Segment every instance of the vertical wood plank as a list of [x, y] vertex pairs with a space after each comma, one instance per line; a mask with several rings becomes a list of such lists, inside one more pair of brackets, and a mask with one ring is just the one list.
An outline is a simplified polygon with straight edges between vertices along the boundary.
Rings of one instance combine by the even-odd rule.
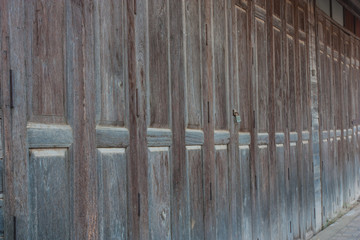
[[201, 50], [200, 13], [200, 0], [186, 0], [184, 8], [185, 8], [185, 23], [186, 39], [186, 87], [185, 91], [187, 104], [186, 118], [187, 128], [199, 128], [202, 124], [203, 119], [202, 114], [202, 102], [201, 104], [202, 96], [201, 89], [202, 85], [201, 76]]
[[189, 172], [188, 170], [189, 197], [190, 225], [190, 238], [197, 240], [204, 239], [204, 230], [203, 207], [204, 198], [203, 191], [203, 166], [201, 146], [187, 146], [187, 161]]
[[[66, 13], [65, 8], [66, 4], [64, 0], [60, 1], [52, 2], [41, 0], [35, 0], [31, 1], [27, 1], [28, 17], [32, 18], [29, 22], [33, 21], [32, 30], [32, 53], [30, 67], [32, 70], [31, 78], [32, 82], [32, 114], [39, 116], [60, 116], [64, 117], [65, 109], [65, 65], [65, 52], [66, 26], [65, 21]], [[56, 32], [52, 31], [57, 28]]]
[[97, 171], [96, 156], [95, 107], [95, 93], [94, 62], [94, 57], [92, 49], [94, 45], [93, 13], [95, 7], [89, 2], [71, 2], [70, 6], [71, 10], [71, 25], [70, 40], [73, 48], [70, 63], [76, 70], [70, 72], [70, 79], [73, 83], [72, 87], [74, 92], [73, 112], [71, 112], [72, 120], [72, 127], [74, 131], [73, 159], [74, 165], [74, 228], [74, 234], [75, 238], [98, 239], [97, 205], [97, 179], [90, 176], [95, 176]]
[[[30, 187], [29, 191], [31, 196], [30, 202], [31, 210], [31, 234], [27, 236], [33, 239], [69, 239], [71, 230], [70, 217], [70, 190], [71, 186], [70, 183], [69, 160], [67, 156], [67, 149], [61, 149], [57, 150], [49, 149], [36, 149], [30, 151], [29, 181]], [[55, 204], [57, 208], [53, 208]]]
[[225, 1], [221, 0], [213, 0], [213, 43], [213, 73], [214, 83], [213, 81], [214, 89], [214, 113], [215, 129], [227, 129], [228, 123], [227, 119], [228, 119], [227, 95], [228, 91], [227, 90], [226, 67], [226, 34]]
[[169, 157], [169, 149], [165, 147], [163, 148], [149, 148], [149, 171], [148, 175], [149, 179], [149, 217], [150, 239], [171, 239], [171, 229], [170, 222], [171, 224], [170, 207], [170, 180]]
[[169, 127], [169, 105], [170, 101], [169, 90], [169, 39], [169, 24], [168, 14], [169, 8], [167, 0], [157, 0], [149, 2], [148, 7], [148, 29], [149, 47], [149, 85], [148, 89], [149, 93], [148, 100], [150, 115], [150, 121], [149, 125], [152, 127]]
[[216, 239], [228, 239], [230, 235], [228, 231], [229, 219], [228, 221], [229, 209], [228, 176], [228, 160], [229, 162], [228, 153], [228, 147], [224, 145], [216, 145], [215, 148], [216, 173], [216, 179], [214, 196], [216, 200]]
[[188, 239], [190, 236], [190, 228], [188, 207], [189, 205], [187, 181], [187, 173], [188, 169], [186, 164], [185, 133], [185, 105], [183, 101], [185, 98], [185, 79], [186, 75], [185, 68], [185, 50], [184, 46], [185, 34], [184, 24], [185, 18], [184, 13], [185, 7], [183, 1], [169, 1], [169, 8], [170, 16], [169, 20], [170, 42], [170, 68], [171, 90], [171, 108], [172, 140], [173, 147], [172, 152], [171, 177], [172, 175], [171, 204], [172, 211], [171, 216], [171, 239]]
[[252, 204], [251, 195], [251, 185], [250, 160], [251, 162], [250, 155], [250, 150], [248, 146], [239, 146], [240, 172], [240, 185], [236, 187], [241, 189], [241, 193], [240, 198], [240, 212], [239, 216], [240, 216], [239, 224], [238, 224], [241, 229], [241, 233], [242, 239], [252, 239], [252, 223], [253, 221], [251, 209]]
[[125, 1], [126, 7], [127, 35], [127, 63], [129, 87], [129, 145], [128, 180], [128, 239], [149, 239], [148, 190], [148, 160], [147, 135], [147, 100], [146, 98], [149, 87], [147, 83], [149, 75], [148, 64], [148, 36], [147, 32], [148, 24], [148, 4], [144, 1]]
[[99, 239], [127, 239], [127, 184], [126, 163], [127, 158], [125, 149], [98, 149], [98, 159], [99, 171], [98, 175], [99, 179], [98, 185], [99, 197], [98, 207], [99, 205]]
[[248, 58], [243, 56], [248, 56], [250, 47], [250, 43], [248, 41], [250, 33], [248, 29], [248, 12], [241, 8], [236, 7], [236, 21], [237, 27], [236, 36], [237, 58], [237, 71], [239, 91], [240, 117], [241, 117], [240, 130], [243, 131], [249, 131], [251, 127], [250, 125], [251, 107], [250, 102], [251, 98], [251, 94], [249, 90], [251, 89], [251, 80], [249, 72], [249, 66]]
[[123, 1], [106, 0], [108, 1], [97, 1], [96, 6], [96, 13], [97, 19], [95, 32], [96, 36], [95, 40], [98, 47], [95, 48], [96, 60], [96, 71], [97, 77], [96, 81], [97, 89], [97, 122], [105, 125], [112, 124], [110, 125], [124, 126], [126, 105], [125, 104], [126, 85], [125, 78], [126, 74], [125, 25], [125, 5]]

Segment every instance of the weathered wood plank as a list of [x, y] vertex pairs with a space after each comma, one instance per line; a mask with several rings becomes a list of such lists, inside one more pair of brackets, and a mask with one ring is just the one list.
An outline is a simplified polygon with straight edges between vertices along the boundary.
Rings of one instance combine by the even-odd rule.
[[241, 131], [249, 131], [251, 127], [250, 125], [251, 107], [250, 103], [251, 99], [251, 92], [249, 91], [251, 87], [251, 80], [249, 72], [249, 58], [243, 56], [248, 56], [250, 48], [249, 37], [250, 32], [248, 28], [248, 12], [241, 8], [236, 7], [236, 24], [237, 29], [236, 34], [236, 44], [237, 52], [236, 50], [237, 62], [237, 73], [239, 93], [239, 105], [240, 111], [239, 111], [241, 119], [240, 128]]
[[98, 204], [99, 208], [99, 239], [127, 239], [127, 183], [127, 171], [126, 167], [127, 157], [125, 149], [119, 148], [98, 148], [98, 170], [99, 168], [98, 176], [99, 180], [98, 184], [99, 198]]
[[169, 148], [165, 147], [159, 148], [149, 148], [149, 182], [148, 180], [149, 188], [149, 217], [150, 239], [171, 239], [170, 210], [170, 180], [169, 157]]
[[270, 221], [269, 217], [270, 205], [269, 198], [270, 194], [269, 177], [269, 154], [267, 145], [259, 145], [258, 148], [258, 154], [256, 174], [256, 179], [257, 187], [256, 185], [257, 197], [256, 201], [257, 209], [257, 218], [253, 220], [253, 229], [254, 225], [258, 225], [257, 230], [258, 228], [257, 236], [253, 236], [253, 238], [266, 239], [270, 234]]
[[124, 126], [125, 122], [126, 106], [125, 100], [126, 90], [126, 72], [125, 25], [125, 6], [124, 1], [107, 0], [105, 1], [96, 1], [95, 7], [96, 11], [95, 35], [96, 46], [95, 50], [96, 58], [96, 68], [97, 110], [97, 122], [99, 122], [103, 125], [109, 125]]
[[185, 0], [185, 23], [186, 39], [186, 90], [185, 92], [187, 104], [186, 113], [186, 123], [188, 128], [197, 128], [201, 127], [203, 118], [202, 111], [202, 93], [201, 86], [202, 82], [201, 69], [201, 49], [200, 42], [201, 44], [200, 23], [200, 0]]
[[112, 147], [127, 147], [129, 144], [129, 133], [128, 129], [124, 128], [116, 127], [109, 127], [97, 126], [96, 129], [96, 143], [97, 147], [105, 148]]
[[215, 186], [214, 196], [216, 203], [216, 235], [217, 239], [228, 239], [230, 234], [228, 231], [229, 219], [228, 221], [229, 209], [229, 194], [228, 189], [229, 185], [228, 180], [228, 163], [229, 159], [228, 152], [228, 147], [225, 145], [216, 145], [215, 148], [216, 173], [216, 181]]
[[189, 205], [187, 178], [187, 174], [188, 170], [186, 162], [185, 135], [186, 122], [184, 98], [187, 96], [185, 95], [186, 83], [185, 48], [184, 43], [186, 36], [184, 32], [184, 23], [185, 19], [184, 12], [185, 8], [184, 1], [168, 1], [169, 7], [168, 13], [171, 13], [169, 17], [170, 70], [171, 88], [171, 120], [172, 142], [173, 146], [177, 146], [171, 148], [171, 166], [170, 170], [171, 174], [171, 221], [171, 238], [175, 240], [187, 239], [190, 238]]
[[71, 231], [70, 196], [70, 181], [69, 160], [67, 154], [67, 149], [59, 149], [55, 150], [51, 149], [34, 149], [30, 151], [29, 182], [30, 186], [31, 230], [31, 234], [27, 236], [33, 239], [69, 239]]
[[262, 19], [256, 18], [255, 21], [256, 47], [256, 70], [257, 68], [256, 75], [257, 87], [258, 95], [257, 93], [258, 101], [258, 105], [256, 122], [258, 125], [258, 132], [268, 132], [268, 118], [267, 116], [269, 112], [268, 109], [269, 104], [268, 101], [269, 92], [268, 87], [268, 77], [267, 72], [268, 68], [267, 63], [267, 58], [264, 56], [267, 56], [267, 47], [266, 40], [267, 42], [266, 31], [266, 23]]
[[251, 209], [252, 204], [251, 195], [251, 183], [250, 162], [251, 160], [250, 155], [250, 151], [249, 146], [239, 146], [239, 157], [240, 165], [239, 163], [240, 171], [240, 185], [236, 188], [240, 189], [240, 199], [239, 203], [240, 205], [239, 209], [240, 212], [238, 216], [239, 218], [238, 225], [241, 230], [242, 239], [252, 239], [252, 223], [253, 221]]
[[204, 196], [203, 189], [203, 170], [202, 151], [201, 146], [187, 146], [187, 155], [188, 173], [189, 195], [189, 205], [190, 217], [189, 215], [190, 223], [190, 238], [198, 240], [204, 239], [204, 230], [203, 207]]
[[147, 135], [147, 96], [149, 72], [148, 65], [148, 13], [148, 5], [146, 1], [123, 1], [126, 5], [127, 41], [127, 63], [129, 87], [129, 146], [128, 177], [128, 234], [129, 239], [149, 239], [148, 189], [148, 158]]
[[212, 43], [213, 45], [213, 66], [212, 66], [214, 73], [213, 77], [214, 93], [214, 113], [215, 129], [219, 129], [223, 130], [228, 128], [228, 115], [229, 114], [227, 97], [228, 97], [228, 86], [226, 68], [227, 70], [227, 59], [226, 44], [227, 40], [226, 21], [225, 13], [226, 9], [226, 1], [220, 0], [213, 0], [213, 33], [212, 37], [213, 39]]
[[277, 210], [278, 216], [278, 221], [277, 223], [279, 227], [279, 233], [278, 238], [281, 239], [286, 239], [287, 237], [287, 227], [288, 223], [287, 218], [287, 210], [288, 212], [287, 206], [286, 191], [286, 187], [287, 175], [285, 169], [284, 149], [284, 145], [282, 144], [277, 144], [276, 147], [276, 153], [277, 169], [278, 179], [277, 183], [278, 187], [278, 212]]
[[151, 45], [149, 45], [149, 74], [148, 89], [149, 93], [148, 100], [150, 118], [149, 121], [149, 126], [154, 127], [169, 127], [169, 104], [170, 100], [169, 91], [169, 70], [168, 66], [169, 62], [169, 41], [169, 32], [168, 5], [166, 0], [157, 0], [148, 3], [148, 40]]
[[[30, 74], [31, 78], [29, 91], [32, 97], [32, 114], [36, 116], [58, 116], [62, 117], [64, 123], [65, 107], [65, 67], [66, 27], [66, 10], [65, 12], [66, 3], [64, 0], [52, 2], [41, 0], [26, 1], [27, 15], [30, 29], [32, 38], [32, 48], [30, 67], [33, 70]], [[53, 32], [55, 28], [57, 31]]]
[[48, 148], [55, 147], [69, 147], [73, 143], [73, 139], [72, 128], [67, 125], [61, 125], [39, 124], [35, 124], [31, 123], [27, 125], [27, 140], [30, 148], [37, 148], [44, 147]]
[[80, 239], [98, 239], [97, 196], [97, 178], [94, 177], [97, 173], [96, 138], [96, 111], [95, 107], [96, 95], [95, 91], [96, 87], [95, 77], [94, 58], [95, 58], [93, 49], [94, 45], [94, 6], [92, 2], [84, 2], [72, 1], [68, 4], [69, 10], [68, 14], [69, 20], [69, 32], [68, 43], [72, 48], [67, 52], [68, 58], [68, 66], [73, 66], [68, 68], [68, 86], [67, 90], [70, 95], [69, 105], [73, 105], [68, 110], [71, 117], [70, 123], [73, 130], [73, 139], [72, 152], [74, 191], [73, 221], [74, 225], [73, 235]]

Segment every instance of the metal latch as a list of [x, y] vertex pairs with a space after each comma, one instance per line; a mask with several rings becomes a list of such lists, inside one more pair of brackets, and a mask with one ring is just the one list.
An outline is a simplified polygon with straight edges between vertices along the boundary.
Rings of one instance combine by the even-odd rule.
[[233, 115], [235, 118], [236, 123], [240, 123], [241, 122], [241, 118], [239, 113], [234, 109], [233, 110]]

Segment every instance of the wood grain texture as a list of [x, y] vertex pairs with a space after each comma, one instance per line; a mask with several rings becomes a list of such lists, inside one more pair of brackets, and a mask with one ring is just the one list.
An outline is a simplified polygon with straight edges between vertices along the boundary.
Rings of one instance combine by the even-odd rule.
[[188, 178], [189, 177], [188, 183], [189, 185], [189, 207], [190, 217], [189, 215], [190, 223], [190, 235], [191, 239], [204, 239], [204, 230], [203, 207], [204, 196], [203, 189], [203, 171], [202, 150], [200, 146], [193, 146], [185, 148], [187, 149]]
[[97, 44], [95, 49], [96, 53], [97, 87], [97, 122], [98, 122], [104, 125], [111, 125], [124, 126], [125, 122], [125, 113], [126, 105], [125, 101], [126, 89], [126, 67], [125, 24], [125, 5], [124, 1], [106, 0], [108, 1], [96, 1], [96, 27], [95, 31], [96, 35], [95, 39]]
[[228, 149], [226, 145], [216, 145], [215, 148], [216, 173], [216, 181], [214, 185], [214, 196], [216, 203], [216, 239], [228, 239], [229, 235], [228, 230], [227, 232], [229, 221], [228, 222], [229, 209], [228, 174], [228, 164], [229, 159], [228, 154]]
[[214, 94], [214, 113], [215, 129], [226, 129], [228, 124], [227, 125], [228, 113], [227, 100], [228, 86], [226, 72], [226, 60], [227, 56], [226, 47], [226, 20], [225, 15], [226, 7], [225, 9], [226, 1], [218, 0], [213, 0], [213, 23], [214, 21], [213, 30], [213, 42], [212, 40], [213, 48], [213, 66], [212, 66], [214, 74], [213, 76]]
[[243, 56], [248, 56], [250, 48], [250, 44], [248, 41], [248, 36], [249, 32], [248, 25], [248, 13], [246, 10], [236, 7], [235, 13], [236, 17], [236, 44], [237, 52], [236, 50], [237, 62], [237, 73], [239, 93], [239, 98], [240, 106], [239, 104], [241, 121], [240, 128], [241, 131], [250, 131], [251, 127], [250, 125], [251, 107], [250, 102], [251, 98], [250, 96], [251, 92], [249, 90], [251, 86], [251, 80], [249, 72], [249, 58]]
[[98, 183], [99, 199], [98, 203], [99, 209], [99, 239], [127, 239], [127, 183], [127, 171], [126, 167], [127, 157], [125, 149], [119, 148], [110, 149], [108, 148], [101, 148], [97, 150], [98, 160], [98, 179], [99, 177]]
[[239, 192], [240, 198], [239, 202], [240, 206], [239, 213], [238, 217], [240, 218], [238, 222], [239, 227], [241, 230], [241, 235], [242, 239], [252, 239], [252, 226], [253, 218], [251, 210], [252, 201], [251, 200], [251, 187], [250, 160], [251, 162], [250, 154], [250, 150], [248, 146], [240, 146], [239, 149], [239, 157], [240, 165], [239, 163], [240, 171], [240, 188]]
[[[30, 185], [31, 233], [28, 237], [35, 239], [66, 239], [70, 238], [71, 229], [70, 216], [70, 181], [69, 160], [67, 156], [67, 149], [61, 149], [56, 150], [50, 149], [35, 149], [30, 151], [30, 164], [29, 169], [30, 173], [30, 177], [29, 181]], [[55, 204], [56, 208], [53, 207]]]
[[150, 121], [149, 126], [154, 127], [169, 127], [169, 110], [170, 106], [169, 85], [169, 45], [169, 33], [168, 16], [169, 6], [167, 0], [156, 0], [148, 4], [148, 35], [150, 45], [149, 46], [149, 79], [148, 94]]
[[149, 148], [149, 193], [149, 217], [150, 239], [171, 239], [171, 231], [170, 198], [170, 180], [169, 157], [169, 149], [165, 147], [160, 148]]
[[202, 126], [203, 117], [202, 112], [202, 88], [201, 61], [201, 43], [200, 20], [200, 8], [201, 0], [186, 0], [184, 4], [185, 12], [185, 26], [186, 37], [185, 41], [186, 47], [186, 89], [185, 93], [187, 106], [185, 114], [186, 114], [186, 123], [188, 128], [198, 128]]
[[[30, 86], [32, 86], [32, 114], [36, 116], [58, 116], [65, 117], [65, 72], [66, 24], [66, 4], [64, 0], [52, 2], [41, 0], [26, 1], [26, 6], [29, 19], [31, 34], [32, 49], [30, 65], [30, 70], [32, 68]], [[52, 31], [56, 28], [56, 32]]]

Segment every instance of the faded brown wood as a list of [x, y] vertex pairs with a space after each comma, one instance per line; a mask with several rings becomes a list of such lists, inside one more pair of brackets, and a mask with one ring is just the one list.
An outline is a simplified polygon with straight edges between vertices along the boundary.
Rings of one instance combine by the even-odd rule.
[[[191, 0], [119, 1], [110, 0], [14, 1], [2, 0], [1, 24], [1, 40], [2, 98], [5, 163], [5, 236], [11, 240], [14, 236], [13, 216], [17, 217], [16, 234], [18, 238], [64, 239], [190, 239], [305, 239], [318, 231], [337, 215], [342, 208], [355, 200], [359, 193], [359, 177], [358, 106], [359, 42], [316, 8], [313, 0], [225, 0]], [[236, 122], [232, 110], [240, 113], [241, 123]], [[12, 69], [12, 92], [10, 85], [10, 69]], [[52, 202], [61, 207], [60, 213]], [[14, 97], [12, 107], [10, 95]]]
[[116, 1], [110, 0], [108, 1], [97, 1], [95, 10], [97, 15], [96, 24], [96, 37], [95, 39], [98, 52], [96, 52], [96, 70], [97, 77], [96, 81], [97, 89], [97, 122], [106, 125], [111, 125], [124, 126], [126, 110], [125, 98], [126, 92], [126, 59], [125, 30], [126, 26], [125, 24], [126, 10], [124, 1]]
[[201, 146], [195, 146], [193, 147], [187, 147], [187, 157], [189, 184], [189, 205], [190, 217], [189, 215], [190, 223], [190, 239], [204, 239], [204, 234], [203, 203], [204, 199], [203, 188], [203, 174], [202, 155]]
[[[32, 46], [28, 46], [33, 50], [29, 63], [32, 70], [30, 86], [30, 96], [32, 96], [32, 114], [35, 116], [56, 116], [64, 118], [65, 110], [65, 67], [66, 35], [66, 4], [65, 0], [53, 2], [40, 0], [26, 1], [26, 6], [29, 16], [29, 26], [32, 32]], [[53, 29], [58, 29], [55, 35]]]
[[172, 148], [171, 157], [172, 162], [170, 171], [172, 176], [171, 181], [171, 235], [171, 239], [186, 239], [190, 238], [189, 205], [188, 193], [189, 189], [187, 185], [188, 177], [187, 175], [188, 169], [186, 162], [185, 135], [185, 105], [183, 101], [185, 97], [185, 81], [184, 81], [186, 74], [185, 70], [184, 47], [184, 34], [177, 29], [184, 29], [183, 20], [183, 11], [185, 7], [181, 1], [171, 1], [169, 5], [169, 11], [171, 14], [169, 20], [170, 24], [170, 64], [171, 94], [171, 99], [172, 105], [171, 109], [172, 141], [173, 146], [177, 146]]
[[149, 125], [152, 127], [169, 127], [169, 105], [170, 101], [169, 90], [169, 70], [168, 66], [169, 62], [168, 43], [169, 33], [168, 16], [169, 6], [165, 0], [158, 0], [149, 2], [148, 7], [148, 28], [149, 48], [149, 91], [148, 102], [150, 110], [150, 114]]

